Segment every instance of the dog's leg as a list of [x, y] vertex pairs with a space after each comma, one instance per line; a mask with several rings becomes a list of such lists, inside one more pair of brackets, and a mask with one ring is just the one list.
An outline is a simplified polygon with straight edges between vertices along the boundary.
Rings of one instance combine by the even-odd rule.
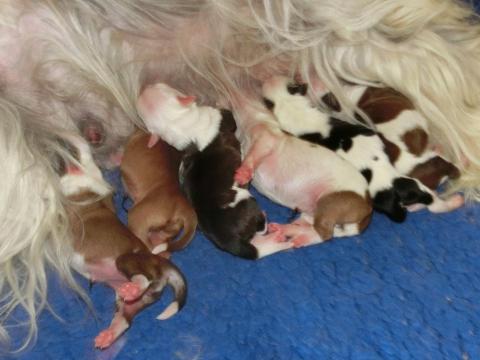
[[136, 303], [133, 305], [128, 305], [122, 302], [117, 295], [117, 309], [115, 313], [114, 317], [109, 327], [98, 334], [95, 339], [95, 347], [100, 349], [104, 349], [108, 347], [130, 327], [131, 319], [133, 316], [129, 319], [125, 316], [125, 308], [129, 306], [129, 313], [133, 314], [139, 311], [143, 305], [141, 302]]
[[282, 251], [287, 250], [293, 247], [293, 243], [287, 240], [281, 230], [276, 231], [268, 234], [262, 235], [255, 235], [250, 244], [256, 248], [257, 252], [257, 259], [276, 253]]
[[[243, 160], [241, 166], [236, 170], [234, 179], [239, 185], [243, 185], [249, 182], [252, 178], [255, 170], [262, 162], [265, 158], [271, 154], [274, 149], [277, 142], [275, 136], [271, 135], [267, 132], [264, 132], [259, 138], [254, 141], [249, 150], [247, 154]], [[258, 131], [263, 131], [259, 127]]]

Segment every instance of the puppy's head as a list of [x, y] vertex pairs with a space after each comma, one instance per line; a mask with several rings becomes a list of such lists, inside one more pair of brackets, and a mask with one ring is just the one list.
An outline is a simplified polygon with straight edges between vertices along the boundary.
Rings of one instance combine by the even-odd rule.
[[175, 89], [163, 83], [158, 83], [144, 89], [137, 102], [137, 109], [139, 114], [143, 119], [148, 131], [163, 138], [166, 142], [180, 150], [183, 149], [191, 143], [191, 130], [195, 120], [191, 118], [196, 114], [197, 107], [194, 96], [186, 96]]
[[65, 166], [65, 172], [61, 178], [61, 184], [62, 192], [67, 196], [74, 195], [86, 190], [90, 191], [101, 196], [107, 195], [111, 190], [109, 185], [103, 178], [101, 171], [94, 161], [89, 146], [83, 138], [77, 137], [68, 137], [65, 141], [68, 145], [70, 147], [74, 149], [74, 157], [68, 160]]
[[428, 205], [433, 202], [433, 197], [428, 191], [421, 188], [418, 182], [413, 179], [406, 177], [396, 178], [393, 182], [393, 187], [401, 202], [405, 206], [416, 204], [423, 204]]
[[269, 79], [263, 83], [262, 90], [262, 94], [264, 99], [264, 103], [269, 110], [274, 111], [275, 105], [281, 103], [292, 101], [294, 96], [305, 96], [307, 92], [308, 88], [307, 84], [298, 84], [290, 81], [287, 77], [281, 76], [274, 76]]

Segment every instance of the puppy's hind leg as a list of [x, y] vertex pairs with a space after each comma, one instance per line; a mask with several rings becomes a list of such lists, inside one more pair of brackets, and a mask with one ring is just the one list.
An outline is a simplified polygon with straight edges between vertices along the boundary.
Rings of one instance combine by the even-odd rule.
[[165, 286], [171, 286], [174, 293], [174, 301], [159, 315], [158, 319], [165, 319], [173, 315], [180, 310], [185, 305], [187, 291], [185, 278], [178, 268], [172, 263], [163, 257], [154, 255], [147, 252], [141, 252], [137, 253], [127, 253], [117, 258], [116, 263], [118, 270], [128, 278], [132, 279], [137, 276], [144, 276], [148, 281], [149, 286], [138, 301], [150, 303], [159, 298]]
[[[104, 349], [112, 345], [130, 326], [131, 320], [133, 316], [127, 318], [125, 311], [126, 306], [131, 308], [129, 312], [131, 314], [137, 313], [140, 309], [139, 305], [140, 307], [146, 306], [139, 302], [129, 306], [121, 301], [117, 294], [116, 311], [114, 317], [109, 327], [98, 334], [95, 339], [95, 347], [100, 349]], [[136, 311], [132, 311], [134, 307]]]
[[335, 236], [335, 237], [356, 235], [362, 232], [368, 225], [370, 221], [372, 212], [372, 207], [370, 203], [367, 199], [352, 191], [339, 191], [327, 195], [319, 199], [314, 217], [314, 226], [317, 231], [323, 240], [328, 240]]
[[269, 223], [269, 231], [273, 230], [282, 231], [285, 236], [292, 245], [293, 248], [305, 247], [321, 243], [324, 241], [318, 233], [313, 226], [313, 219], [305, 214], [301, 214], [299, 218], [291, 223], [287, 224], [283, 224]]
[[269, 234], [256, 234], [249, 243], [256, 249], [257, 256], [256, 257], [257, 259], [282, 251], [290, 249], [294, 247], [293, 242], [288, 240], [282, 228], [282, 224], [277, 227], [269, 227]]

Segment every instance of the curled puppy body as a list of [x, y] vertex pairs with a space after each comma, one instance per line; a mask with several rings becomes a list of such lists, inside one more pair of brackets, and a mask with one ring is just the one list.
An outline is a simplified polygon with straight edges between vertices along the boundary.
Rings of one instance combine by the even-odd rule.
[[[454, 165], [429, 146], [429, 138], [427, 121], [415, 108], [410, 100], [392, 88], [378, 88], [363, 86], [345, 86], [345, 92], [350, 100], [360, 109], [364, 112], [375, 125], [377, 130], [388, 143], [386, 149], [392, 163], [400, 173], [416, 178], [434, 191], [443, 182], [450, 179], [454, 180], [460, 177], [460, 170]], [[326, 105], [339, 112], [341, 108], [332, 94], [328, 94], [322, 98]], [[356, 114], [357, 118], [362, 121], [361, 116]]]
[[275, 227], [272, 233], [265, 234], [267, 228], [265, 215], [260, 209], [247, 188], [234, 182], [235, 171], [241, 164], [240, 144], [235, 136], [236, 123], [231, 112], [206, 106], [196, 106], [194, 97], [185, 96], [166, 84], [157, 84], [145, 89], [138, 100], [138, 110], [150, 132], [163, 138], [178, 149], [188, 148], [181, 167], [182, 186], [197, 214], [200, 228], [217, 247], [234, 255], [249, 259], [255, 259], [293, 247], [293, 243], [285, 240], [281, 227]]
[[266, 81], [263, 85], [262, 91], [266, 104], [272, 111], [283, 130], [308, 141], [327, 147], [352, 164], [364, 175], [369, 184], [369, 192], [373, 199], [373, 205], [375, 209], [386, 214], [391, 219], [400, 223], [406, 216], [406, 207], [415, 209], [426, 206], [433, 212], [441, 212], [450, 211], [462, 205], [463, 201], [456, 196], [446, 200], [442, 200], [431, 190], [415, 179], [402, 175], [391, 163], [387, 151], [389, 145], [388, 141], [375, 131], [359, 124], [353, 124], [331, 117], [314, 107], [306, 95], [307, 91], [307, 84], [292, 84], [287, 77], [276, 76]]
[[[37, 304], [43, 304], [46, 297], [45, 266], [49, 261], [57, 264], [64, 278], [71, 276], [63, 261], [68, 255], [65, 222], [54, 221], [64, 213], [59, 198], [60, 190], [47, 161], [44, 144], [52, 143], [53, 129], [75, 124], [85, 118], [98, 119], [108, 132], [95, 152], [96, 159], [109, 159], [112, 148], [123, 142], [133, 130], [132, 121], [141, 126], [134, 104], [143, 85], [161, 81], [170, 81], [189, 93], [200, 93], [213, 104], [232, 83], [251, 83], [254, 72], [283, 73], [273, 66], [277, 60], [282, 60], [293, 70], [316, 71], [336, 94], [341, 95], [339, 83], [344, 77], [354, 82], [377, 82], [396, 88], [415, 100], [422, 112], [429, 115], [429, 126], [438, 143], [445, 144], [445, 152], [458, 158], [463, 151], [472, 164], [463, 173], [459, 183], [472, 198], [480, 199], [480, 140], [480, 97], [477, 90], [480, 77], [480, 26], [467, 2], [452, 0], [385, 1], [371, 0], [347, 0], [340, 7], [337, 0], [222, 1], [210, 0], [2, 0], [0, 15], [0, 73], [3, 100], [15, 100], [16, 110], [33, 109], [33, 117], [13, 113], [7, 116], [2, 112], [2, 120], [20, 125], [13, 138], [5, 128], [0, 128], [0, 144], [8, 144], [17, 138], [27, 151], [18, 151], [18, 145], [6, 147], [5, 163], [36, 164], [35, 171], [20, 170], [21, 183], [16, 174], [6, 182], [5, 198], [18, 198], [18, 207], [35, 219], [27, 224], [21, 215], [12, 220], [10, 204], [0, 208], [1, 220], [5, 230], [0, 236], [3, 247], [0, 266], [1, 273], [15, 272], [16, 276], [6, 276], [1, 291], [10, 300], [0, 313], [6, 317], [17, 303], [24, 306], [28, 312], [29, 340], [36, 332]], [[40, 179], [45, 179], [45, 186], [38, 186]], [[34, 194], [37, 188], [49, 191]], [[31, 194], [20, 198], [15, 194]]]
[[300, 220], [296, 222], [288, 229], [307, 229], [313, 225], [317, 233], [314, 237], [311, 233], [303, 240], [296, 239], [298, 245], [310, 245], [324, 241], [336, 236], [354, 235], [363, 231], [370, 221], [372, 209], [367, 187], [367, 183], [363, 176], [350, 164], [328, 149], [305, 141], [284, 133], [271, 113], [259, 103], [239, 100], [237, 111], [239, 115], [239, 134], [243, 148], [246, 154], [241, 167], [237, 170], [236, 178], [239, 183], [247, 183], [253, 176], [253, 184], [263, 194], [278, 203], [301, 212]]
[[197, 217], [194, 210], [183, 194], [180, 188], [178, 174], [181, 158], [181, 153], [163, 141], [158, 141], [150, 147], [148, 146], [151, 136], [141, 130], [137, 130], [130, 138], [125, 148], [120, 168], [123, 181], [127, 192], [134, 202], [128, 213], [128, 228], [149, 247], [154, 254], [164, 251], [170, 252], [180, 250], [187, 246], [194, 237], [197, 224]]
[[110, 188], [104, 181], [89, 152], [88, 145], [74, 139], [72, 142], [78, 151], [78, 159], [80, 166], [66, 165], [67, 172], [61, 177], [61, 186], [64, 194], [69, 201], [68, 211], [74, 238], [72, 267], [91, 281], [106, 283], [116, 291], [116, 311], [110, 326], [99, 334], [95, 340], [95, 346], [102, 349], [109, 346], [128, 329], [134, 316], [144, 308], [158, 299], [166, 285], [170, 285], [174, 291], [175, 300], [157, 317], [162, 320], [171, 317], [183, 307], [186, 297], [186, 282], [180, 270], [165, 258], [151, 254], [148, 248], [117, 219], [111, 199]]

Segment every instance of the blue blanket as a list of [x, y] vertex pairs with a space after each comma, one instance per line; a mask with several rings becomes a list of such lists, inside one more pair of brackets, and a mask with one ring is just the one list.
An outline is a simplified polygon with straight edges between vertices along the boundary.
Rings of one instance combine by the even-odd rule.
[[[480, 225], [480, 206], [475, 205], [447, 214], [434, 215], [424, 211], [410, 215], [404, 224], [395, 224], [377, 213], [368, 229], [360, 236], [335, 240], [320, 245], [280, 253], [255, 262], [236, 258], [216, 248], [199, 233], [187, 249], [174, 255], [173, 260], [184, 273], [188, 281], [188, 299], [185, 308], [170, 320], [161, 321], [155, 319], [173, 296], [166, 292], [161, 301], [137, 315], [130, 330], [111, 348], [102, 352], [93, 349], [93, 340], [97, 333], [108, 326], [114, 310], [113, 290], [97, 283], [89, 292], [87, 281], [78, 279], [91, 296], [95, 310], [93, 314], [52, 276], [49, 296], [53, 309], [63, 320], [56, 319], [51, 312], [43, 312], [39, 319], [39, 337], [36, 346], [17, 358], [26, 360], [67, 359], [172, 360], [273, 359], [480, 359]], [[272, 221], [286, 221], [291, 215], [290, 210], [277, 206], [255, 193]], [[121, 217], [125, 219], [121, 193], [115, 200]], [[108, 176], [118, 187], [118, 172]]]

